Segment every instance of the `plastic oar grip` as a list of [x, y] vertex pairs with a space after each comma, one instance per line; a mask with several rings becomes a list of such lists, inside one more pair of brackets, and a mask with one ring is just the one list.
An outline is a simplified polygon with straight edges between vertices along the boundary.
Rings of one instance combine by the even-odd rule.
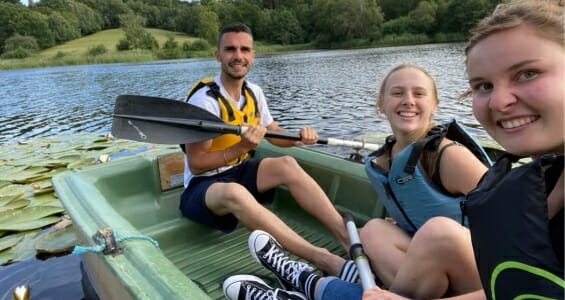
[[360, 238], [357, 231], [357, 228], [354, 222], [353, 216], [349, 213], [344, 213], [343, 215], [344, 221], [348, 234], [350, 241], [350, 248], [349, 253], [351, 258], [355, 263], [357, 267], [363, 288], [365, 290], [375, 286], [375, 282], [373, 274], [370, 266], [369, 261], [363, 249]]

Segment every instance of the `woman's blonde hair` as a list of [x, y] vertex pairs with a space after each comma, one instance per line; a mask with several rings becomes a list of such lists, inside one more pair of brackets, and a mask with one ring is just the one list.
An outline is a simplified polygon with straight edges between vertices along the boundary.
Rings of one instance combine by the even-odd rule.
[[[563, 47], [565, 44], [563, 12], [564, 13], [565, 0], [515, 0], [497, 6], [492, 14], [481, 20], [476, 26], [471, 29], [469, 39], [465, 49], [465, 55], [468, 56], [470, 50], [481, 41], [495, 33], [514, 28], [520, 25], [525, 24], [532, 26], [538, 32], [540, 36], [557, 43]], [[471, 95], [471, 90], [469, 89], [459, 96], [459, 100], [465, 99]]]
[[433, 97], [437, 106], [439, 102], [437, 90], [436, 83], [432, 76], [423, 68], [419, 66], [410, 64], [400, 64], [390, 70], [381, 82], [377, 99], [376, 108], [378, 113], [382, 112], [384, 103], [385, 91], [386, 85], [389, 78], [393, 73], [399, 70], [407, 68], [411, 68], [419, 70], [429, 78], [432, 84], [433, 91]]
[[542, 37], [555, 42], [564, 47], [564, 21], [563, 16], [565, 0], [515, 0], [503, 4], [499, 4], [491, 15], [486, 17], [477, 24], [470, 32], [470, 36], [465, 51], [465, 55], [478, 43], [492, 34], [519, 26], [525, 24], [532, 26]]

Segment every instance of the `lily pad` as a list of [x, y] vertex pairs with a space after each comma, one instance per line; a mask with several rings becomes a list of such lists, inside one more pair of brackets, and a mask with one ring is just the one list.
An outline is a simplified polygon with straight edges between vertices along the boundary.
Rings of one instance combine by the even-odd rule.
[[3, 212], [8, 211], [12, 211], [14, 210], [23, 208], [29, 205], [31, 201], [26, 199], [18, 199], [20, 200], [15, 200], [1, 207], [0, 208], [0, 213]]
[[49, 253], [54, 254], [66, 252], [71, 251], [77, 243], [77, 239], [73, 229], [72, 224], [61, 229], [55, 230], [51, 230], [43, 235], [36, 239], [35, 244], [35, 248], [38, 253]]
[[6, 180], [0, 180], [0, 188], [1, 188], [10, 184], [11, 184], [11, 182]]
[[21, 234], [14, 234], [10, 235], [0, 238], [0, 251], [7, 249], [12, 247], [18, 243], [23, 239], [23, 235]]
[[34, 240], [40, 230], [30, 230], [22, 233], [24, 237], [19, 243], [12, 247], [10, 251], [14, 253], [15, 257], [12, 261], [19, 261], [35, 257], [36, 253], [34, 246]]
[[29, 206], [49, 206], [62, 207], [62, 203], [60, 201], [55, 195], [54, 193], [47, 193], [43, 194], [35, 195], [32, 197], [28, 197], [24, 198], [31, 201], [31, 202]]
[[37, 220], [44, 217], [59, 213], [65, 210], [59, 207], [47, 206], [34, 206], [32, 207], [27, 207], [23, 209], [19, 210], [15, 212], [0, 212], [0, 230], [8, 230], [2, 228], [8, 228], [10, 224], [21, 223], [28, 222], [33, 220]]
[[51, 192], [54, 190], [52, 184], [51, 179], [45, 179], [40, 181], [36, 181], [30, 184], [33, 189], [33, 193], [36, 194], [41, 194]]
[[10, 175], [10, 178], [6, 178], [9, 180], [13, 182], [14, 183], [28, 183], [33, 181], [39, 177], [43, 175], [41, 174], [49, 171], [49, 169], [48, 168], [40, 167], [29, 167], [31, 168], [27, 168], [19, 173]]
[[13, 261], [16, 257], [16, 254], [11, 250], [13, 249], [6, 249], [2, 251], [0, 251], [0, 265], [4, 265], [9, 263]]
[[0, 188], [0, 197], [15, 196], [22, 196], [24, 195], [26, 191], [24, 186], [22, 185], [10, 184]]
[[7, 205], [11, 202], [17, 199], [22, 198], [20, 197], [24, 195], [22, 194], [23, 195], [18, 195], [4, 196], [0, 196], [0, 208], [3, 206]]
[[87, 157], [86, 158], [82, 158], [67, 165], [67, 168], [71, 169], [83, 167], [93, 165], [95, 164], [96, 160], [95, 158]]
[[58, 217], [47, 217], [39, 219], [23, 221], [18, 223], [0, 223], [0, 230], [11, 231], [16, 231], [29, 230], [41, 228], [58, 222], [61, 219]]

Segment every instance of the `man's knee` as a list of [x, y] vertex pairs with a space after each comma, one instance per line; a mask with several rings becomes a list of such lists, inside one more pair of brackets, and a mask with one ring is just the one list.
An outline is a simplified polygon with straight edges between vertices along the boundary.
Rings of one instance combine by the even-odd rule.
[[294, 174], [298, 170], [302, 171], [302, 170], [295, 158], [294, 158], [290, 156], [282, 156], [276, 158], [275, 161], [276, 166], [278, 171], [289, 172], [290, 174]]
[[220, 206], [228, 207], [232, 210], [242, 206], [247, 202], [252, 200], [256, 202], [254, 198], [245, 187], [238, 183], [232, 182], [226, 183], [217, 183], [212, 186], [208, 191], [206, 196], [208, 204], [213, 203], [220, 204]]

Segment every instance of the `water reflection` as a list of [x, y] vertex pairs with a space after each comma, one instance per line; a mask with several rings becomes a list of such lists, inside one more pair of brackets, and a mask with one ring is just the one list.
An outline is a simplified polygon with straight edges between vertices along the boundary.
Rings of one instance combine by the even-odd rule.
[[[474, 134], [485, 135], [472, 115], [469, 101], [460, 103], [455, 98], [467, 88], [464, 70], [463, 44], [435, 44], [429, 45], [352, 50], [290, 52], [258, 57], [249, 79], [263, 87], [273, 114], [282, 126], [292, 131], [304, 126], [312, 126], [318, 129], [321, 135], [328, 137], [355, 138], [367, 134], [385, 134], [390, 131], [382, 116], [376, 114], [374, 105], [379, 81], [391, 67], [401, 63], [417, 64], [427, 69], [437, 80], [440, 99], [437, 120], [443, 120], [455, 117], [474, 129]], [[0, 71], [0, 144], [27, 138], [79, 132], [105, 132], [110, 131], [113, 106], [116, 96], [123, 94], [137, 94], [182, 99], [193, 82], [205, 76], [213, 76], [218, 73], [218, 65], [215, 60], [211, 59], [190, 59], [133, 64], [119, 64], [57, 67], [21, 70]]]

